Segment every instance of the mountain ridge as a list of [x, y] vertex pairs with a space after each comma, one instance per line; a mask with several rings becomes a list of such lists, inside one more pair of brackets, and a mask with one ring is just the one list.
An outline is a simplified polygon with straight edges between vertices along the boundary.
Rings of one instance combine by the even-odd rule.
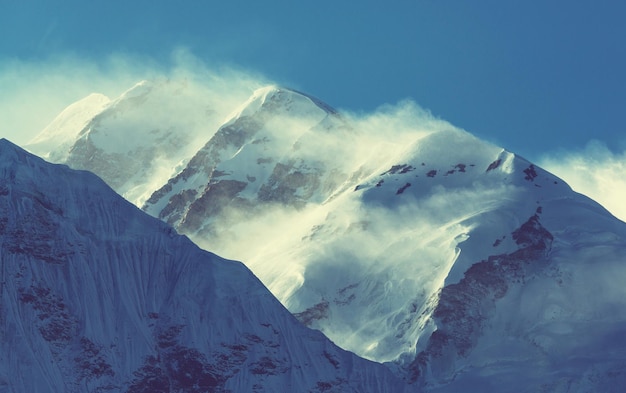
[[[385, 363], [397, 374], [413, 382], [414, 388], [440, 392], [460, 390], [468, 380], [496, 392], [518, 386], [524, 371], [532, 374], [525, 391], [557, 391], [607, 389], [623, 380], [619, 355], [606, 359], [604, 353], [624, 354], [625, 342], [611, 338], [626, 325], [621, 313], [626, 295], [618, 280], [625, 272], [626, 227], [595, 202], [573, 191], [565, 182], [527, 160], [424, 113], [411, 119], [409, 130], [398, 129], [393, 119], [373, 120], [369, 125], [351, 117], [337, 116], [308, 98], [290, 93], [264, 100], [280, 90], [270, 86], [249, 98], [183, 166], [143, 205], [146, 211], [173, 224], [202, 247], [243, 261], [300, 321], [321, 331], [342, 347], [370, 359]], [[587, 362], [567, 362], [587, 347]], [[536, 232], [539, 242], [524, 234]], [[574, 340], [574, 330], [584, 333]]]

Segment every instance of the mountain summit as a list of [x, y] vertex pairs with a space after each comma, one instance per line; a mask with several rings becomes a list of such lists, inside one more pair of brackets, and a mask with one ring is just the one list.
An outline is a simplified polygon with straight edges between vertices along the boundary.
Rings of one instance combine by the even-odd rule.
[[229, 219], [228, 214], [234, 210], [255, 210], [257, 206], [277, 204], [298, 208], [310, 202], [322, 203], [344, 182], [347, 175], [338, 169], [331, 156], [313, 156], [307, 147], [321, 142], [320, 149], [332, 149], [331, 142], [341, 143], [350, 138], [351, 131], [335, 110], [315, 99], [292, 90], [272, 86], [254, 91], [253, 96], [222, 125], [201, 149], [194, 155], [185, 168], [154, 193], [143, 207], [145, 211], [189, 232], [197, 232], [200, 237], [221, 231], [208, 221], [218, 222], [222, 227]]
[[412, 117], [406, 131], [389, 115], [366, 120], [344, 116], [318, 100], [289, 89], [270, 87], [258, 90], [207, 136], [202, 144], [141, 204], [145, 211], [169, 223], [204, 248], [244, 262], [303, 324], [319, 330], [340, 346], [368, 359], [384, 363], [417, 391], [454, 392], [473, 386], [482, 391], [613, 391], [626, 384], [626, 341], [621, 338], [626, 328], [626, 290], [621, 282], [626, 275], [626, 225], [589, 198], [574, 192], [566, 183], [525, 159], [422, 112]]

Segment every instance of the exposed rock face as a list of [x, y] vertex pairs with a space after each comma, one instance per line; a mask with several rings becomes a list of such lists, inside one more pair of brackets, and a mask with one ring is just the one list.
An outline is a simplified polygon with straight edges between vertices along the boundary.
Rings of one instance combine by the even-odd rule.
[[0, 391], [21, 393], [42, 391], [61, 392], [111, 391], [120, 392], [273, 392], [279, 391], [342, 392], [402, 392], [406, 387], [383, 366], [363, 360], [336, 347], [320, 333], [303, 327], [242, 264], [222, 259], [199, 248], [165, 224], [147, 215], [120, 197], [92, 174], [74, 171], [64, 166], [49, 164], [0, 139]]
[[[465, 273], [460, 282], [443, 287], [439, 293], [432, 316], [437, 328], [431, 335], [424, 350], [418, 354], [413, 363], [409, 366], [410, 380], [415, 383], [422, 375], [422, 380], [436, 380], [444, 382], [452, 378], [456, 370], [454, 358], [459, 357], [466, 357], [476, 345], [478, 339], [484, 332], [484, 324], [489, 322], [496, 310], [496, 301], [504, 297], [512, 285], [522, 286], [530, 272], [535, 273], [545, 269], [547, 262], [546, 257], [554, 238], [540, 223], [539, 216], [535, 214], [519, 228], [513, 232], [512, 237], [520, 248], [510, 254], [494, 255], [471, 266]], [[423, 377], [428, 374], [428, 378]]]
[[311, 202], [319, 203], [329, 197], [348, 176], [333, 166], [331, 157], [310, 158], [310, 150], [299, 151], [309, 140], [324, 139], [325, 135], [339, 133], [332, 138], [340, 138], [342, 133], [349, 132], [345, 123], [333, 109], [316, 99], [288, 89], [269, 87], [257, 91], [235, 116], [216, 131], [215, 135], [194, 156], [180, 173], [173, 177], [161, 188], [154, 192], [143, 207], [147, 212], [160, 218], [187, 233], [197, 233], [197, 237], [211, 237], [216, 229], [212, 222], [228, 221], [228, 212], [252, 214], [263, 211], [263, 205], [277, 204], [299, 209]]

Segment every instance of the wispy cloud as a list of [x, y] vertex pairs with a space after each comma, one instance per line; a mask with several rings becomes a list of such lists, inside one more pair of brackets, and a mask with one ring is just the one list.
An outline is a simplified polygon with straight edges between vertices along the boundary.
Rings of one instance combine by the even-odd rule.
[[268, 83], [263, 76], [231, 66], [223, 65], [209, 65], [200, 61], [185, 49], [178, 49], [172, 52], [169, 64], [164, 64], [148, 57], [123, 54], [112, 54], [104, 59], [98, 61], [69, 54], [59, 55], [43, 60], [34, 61], [13, 59], [0, 62], [0, 137], [5, 137], [18, 144], [25, 144], [40, 132], [60, 113], [68, 106], [92, 93], [100, 93], [114, 99], [138, 81], [148, 79], [187, 79], [225, 99], [230, 96], [237, 96], [236, 100], [244, 99], [245, 95], [223, 94], [229, 91], [240, 92], [242, 87], [246, 88], [246, 96], [253, 89]]
[[540, 159], [539, 164], [549, 171], [562, 178], [576, 191], [586, 195], [600, 203], [614, 215], [622, 220], [626, 221], [626, 180], [626, 150], [619, 152], [615, 152], [610, 149], [602, 142], [594, 140], [589, 142], [583, 150], [571, 152], [559, 152], [545, 155]]

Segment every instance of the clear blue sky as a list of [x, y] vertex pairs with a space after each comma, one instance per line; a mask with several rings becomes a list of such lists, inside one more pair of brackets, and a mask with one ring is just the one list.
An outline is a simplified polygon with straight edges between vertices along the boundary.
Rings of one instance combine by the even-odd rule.
[[0, 0], [0, 61], [40, 62], [59, 54], [70, 53], [96, 62], [114, 52], [148, 56], [164, 64], [170, 61], [173, 48], [188, 47], [194, 55], [211, 64], [231, 64], [266, 75], [270, 79], [306, 91], [336, 107], [366, 112], [380, 105], [410, 98], [445, 120], [530, 158], [548, 150], [582, 148], [591, 138], [605, 142], [609, 147], [624, 147], [626, 102], [626, 1], [407, 0], [373, 1], [323, 0], [311, 1], [283, 0], [249, 1], [233, 0], [211, 1], [124, 1], [70, 0], [62, 1]]

